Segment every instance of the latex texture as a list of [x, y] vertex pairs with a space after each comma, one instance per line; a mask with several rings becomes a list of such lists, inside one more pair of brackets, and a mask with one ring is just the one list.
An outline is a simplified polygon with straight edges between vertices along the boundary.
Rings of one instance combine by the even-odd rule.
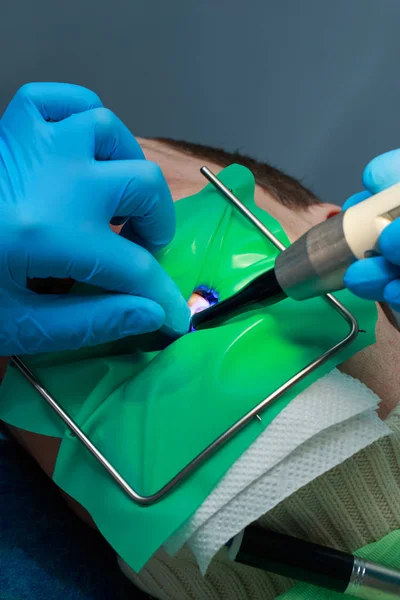
[[[381, 234], [379, 241], [381, 256], [373, 257], [358, 261], [349, 267], [345, 276], [345, 286], [360, 297], [388, 303], [395, 310], [400, 311], [400, 218], [391, 223]], [[391, 186], [400, 181], [400, 150], [398, 149], [378, 156], [370, 162], [365, 169], [363, 176], [363, 183], [365, 190], [350, 197], [342, 208], [345, 209]]]
[[[145, 352], [148, 336], [138, 336], [100, 347], [33, 357], [28, 362], [29, 366], [129, 482], [141, 494], [154, 493], [220, 434], [302, 368], [345, 336], [350, 326], [322, 298], [300, 303], [289, 299], [266, 309], [258, 308], [219, 327], [187, 334], [161, 352]], [[139, 570], [160, 545], [189, 519], [233, 463], [291, 400], [294, 396], [346, 358], [374, 341], [376, 311], [374, 303], [363, 301], [345, 291], [338, 296], [358, 318], [361, 329], [365, 330], [347, 350], [336, 356], [264, 411], [261, 422], [254, 420], [162, 501], [146, 508], [135, 505], [79, 443], [67, 432], [58, 418], [15, 369], [9, 369], [0, 390], [0, 418], [21, 428], [62, 439], [53, 479], [57, 484], [86, 508], [107, 540], [133, 569]], [[177, 234], [169, 246], [158, 254], [159, 261], [176, 282], [185, 298], [189, 298], [199, 284], [212, 288], [224, 299], [237, 291], [251, 279], [273, 265], [277, 252], [270, 242], [209, 184], [202, 192], [177, 203]], [[220, 178], [284, 244], [290, 243], [279, 223], [255, 205], [253, 175], [244, 167], [233, 165], [221, 172]]]
[[[190, 315], [185, 302], [175, 284], [151, 254], [170, 242], [175, 230], [175, 212], [168, 186], [158, 166], [145, 160], [141, 148], [131, 133], [115, 115], [104, 107], [96, 94], [79, 86], [55, 83], [41, 83], [23, 86], [8, 106], [0, 123], [0, 355], [35, 353], [75, 348], [102, 343], [129, 335], [156, 330], [163, 326], [175, 334], [187, 332]], [[28, 289], [27, 280], [48, 277], [69, 278], [99, 286], [111, 292], [100, 296], [83, 296], [39, 295]], [[117, 236], [109, 227], [110, 220], [116, 217], [126, 221], [122, 236]]]

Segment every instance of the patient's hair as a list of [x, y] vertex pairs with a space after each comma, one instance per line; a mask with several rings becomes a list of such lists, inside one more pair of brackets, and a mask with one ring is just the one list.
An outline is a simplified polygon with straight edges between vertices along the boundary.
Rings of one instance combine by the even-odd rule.
[[267, 191], [279, 202], [283, 205], [292, 208], [301, 208], [306, 209], [311, 206], [320, 203], [319, 199], [308, 189], [295, 179], [281, 171], [265, 163], [260, 162], [238, 152], [228, 152], [224, 150], [190, 142], [165, 138], [157, 138], [156, 141], [160, 141], [177, 150], [192, 156], [215, 163], [224, 168], [234, 163], [242, 165], [246, 167], [253, 173], [256, 183]]

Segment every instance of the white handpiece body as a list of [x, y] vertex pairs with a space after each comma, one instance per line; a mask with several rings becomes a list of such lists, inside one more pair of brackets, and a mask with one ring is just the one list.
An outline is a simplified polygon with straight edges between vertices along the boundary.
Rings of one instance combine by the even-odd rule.
[[347, 268], [356, 260], [379, 254], [379, 238], [384, 229], [400, 216], [400, 183], [399, 183], [341, 212], [336, 216], [313, 227], [278, 256], [275, 263], [276, 278], [282, 290], [290, 297], [297, 300], [302, 300], [340, 290], [344, 288], [344, 278]]
[[343, 230], [344, 236], [349, 246], [355, 257], [361, 259], [367, 256], [371, 253], [379, 253], [379, 237], [383, 230], [395, 219], [400, 216], [400, 183], [399, 183], [351, 207], [345, 211], [343, 218]]

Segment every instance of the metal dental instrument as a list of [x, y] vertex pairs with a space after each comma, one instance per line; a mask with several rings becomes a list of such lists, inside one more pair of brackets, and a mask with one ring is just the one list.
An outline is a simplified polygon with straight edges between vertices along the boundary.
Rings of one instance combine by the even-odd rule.
[[235, 559], [237, 562], [270, 572], [274, 573], [355, 598], [367, 600], [395, 600], [400, 598], [400, 571], [332, 548], [326, 547], [256, 526], [252, 525], [246, 527], [239, 551]]
[[282, 245], [256, 218], [209, 169], [203, 167], [201, 171], [205, 177], [275, 244], [282, 252], [277, 258], [273, 268], [257, 277], [235, 295], [193, 316], [191, 322], [194, 329], [214, 327], [229, 319], [257, 306], [265, 307], [289, 297], [296, 300], [303, 300], [343, 289], [345, 272], [352, 263], [369, 255], [379, 253], [379, 237], [383, 230], [395, 219], [400, 216], [400, 184], [395, 185], [315, 226], [286, 249]]
[[[295, 385], [337, 353], [355, 340], [359, 331], [357, 320], [335, 297], [328, 295], [324, 298], [343, 318], [349, 324], [349, 332], [345, 337], [295, 374], [266, 398], [261, 401], [241, 418], [233, 424], [195, 457], [159, 490], [150, 495], [142, 495], [137, 492], [112, 465], [93, 442], [86, 435], [73, 419], [67, 414], [47, 389], [43, 387], [34, 374], [19, 357], [13, 356], [9, 360], [21, 373], [51, 407], [67, 426], [70, 430], [114, 479], [125, 493], [138, 505], [149, 506], [161, 500], [204, 462], [210, 456], [228, 441], [262, 411]], [[285, 246], [233, 195], [216, 177], [208, 168], [204, 167], [200, 170], [205, 177], [212, 176], [211, 183], [229, 199], [244, 216], [250, 220], [260, 232], [264, 236], [280, 251], [285, 250]]]

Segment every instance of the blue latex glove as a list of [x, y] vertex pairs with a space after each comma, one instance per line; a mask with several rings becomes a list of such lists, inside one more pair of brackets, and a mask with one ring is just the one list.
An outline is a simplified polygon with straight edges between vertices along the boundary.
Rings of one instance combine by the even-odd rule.
[[[380, 252], [382, 256], [360, 260], [351, 265], [347, 271], [344, 280], [345, 286], [355, 294], [363, 298], [387, 303], [396, 310], [400, 310], [400, 219], [397, 219], [385, 229], [379, 239]], [[390, 186], [400, 182], [400, 149], [378, 156], [367, 165], [363, 174], [363, 184], [366, 191], [360, 192], [349, 198], [344, 205], [343, 210]]]
[[[0, 122], [0, 355], [45, 352], [97, 344], [134, 334], [157, 330], [164, 325], [180, 335], [188, 330], [189, 310], [177, 287], [150, 253], [169, 243], [175, 231], [175, 214], [170, 192], [159, 167], [147, 161], [133, 135], [112, 112], [104, 108], [96, 94], [79, 86], [55, 83], [36, 83], [23, 86], [12, 100]], [[27, 278], [70, 278], [102, 287], [115, 293], [94, 296], [39, 295], [27, 290]], [[108, 224], [113, 217], [130, 218], [123, 237], [112, 232]]]

